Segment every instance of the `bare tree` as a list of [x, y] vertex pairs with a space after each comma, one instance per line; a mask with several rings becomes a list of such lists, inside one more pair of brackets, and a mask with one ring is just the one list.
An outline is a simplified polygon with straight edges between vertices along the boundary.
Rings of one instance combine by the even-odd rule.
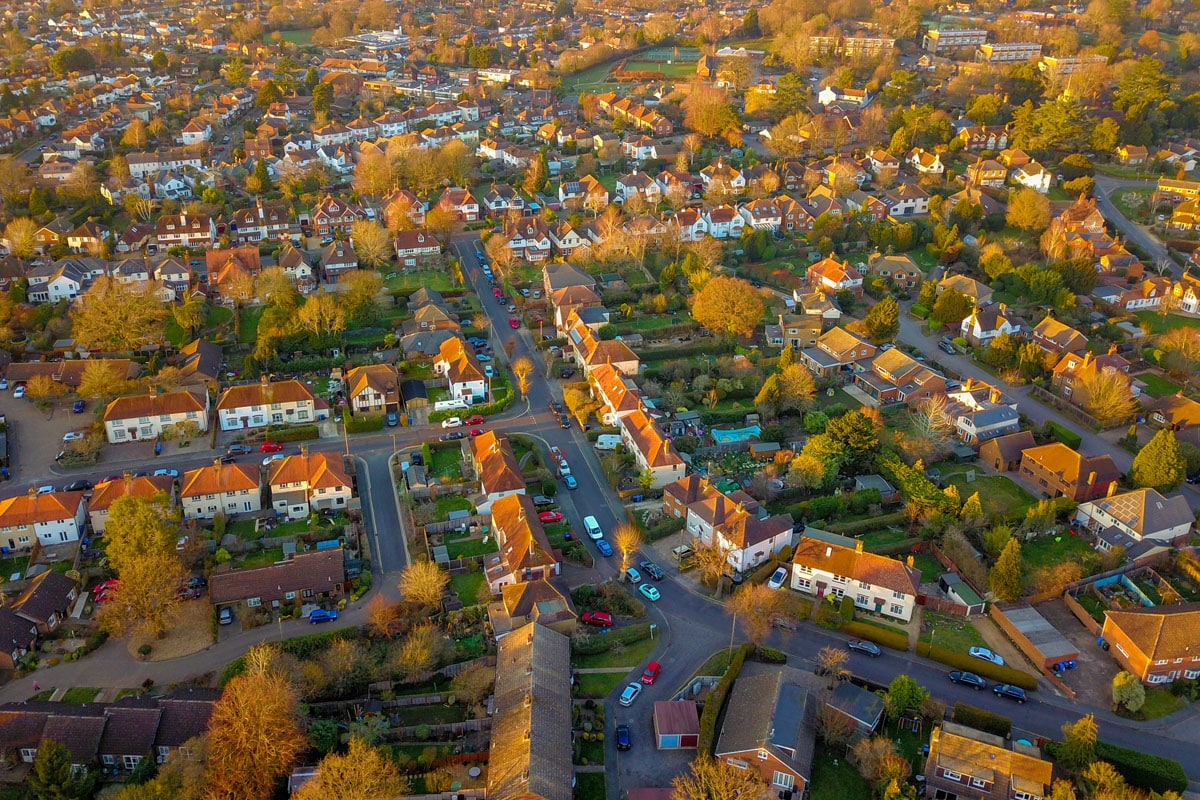
[[764, 584], [748, 583], [735, 592], [729, 601], [729, 607], [739, 618], [753, 643], [760, 644], [770, 631], [771, 620], [781, 609], [780, 593]]
[[818, 734], [825, 743], [831, 747], [838, 747], [846, 745], [854, 733], [857, 727], [853, 720], [832, 706], [827, 703], [822, 703], [817, 713], [816, 727]]
[[1139, 405], [1131, 390], [1129, 377], [1116, 369], [1102, 368], [1084, 377], [1080, 382], [1084, 398], [1083, 407], [1102, 427], [1107, 427], [1125, 422], [1136, 414]]
[[518, 384], [518, 390], [523, 397], [527, 395], [530, 385], [530, 379], [535, 368], [533, 362], [528, 358], [523, 356], [516, 359], [512, 364], [512, 369], [517, 378]]
[[433, 623], [424, 622], [413, 627], [397, 650], [395, 656], [395, 664], [408, 682], [419, 680], [435, 666], [441, 654], [442, 648], [442, 633]]
[[697, 544], [695, 551], [697, 566], [700, 572], [702, 580], [713, 581], [716, 585], [714, 594], [719, 595], [722, 589], [720, 578], [725, 571], [731, 569], [728, 561], [729, 549], [716, 541], [711, 545]]
[[377, 268], [386, 263], [394, 256], [395, 252], [390, 234], [383, 226], [376, 222], [363, 219], [353, 223], [350, 237], [356, 254], [362, 263], [373, 268]]
[[837, 680], [843, 680], [849, 676], [850, 672], [847, 666], [849, 659], [848, 653], [843, 649], [830, 646], [825, 646], [818, 652], [816, 674], [829, 677], [831, 689]]
[[633, 555], [641, 547], [642, 539], [640, 531], [634, 524], [624, 523], [617, 526], [613, 535], [615, 544], [621, 555], [621, 572], [624, 573], [630, 566]]

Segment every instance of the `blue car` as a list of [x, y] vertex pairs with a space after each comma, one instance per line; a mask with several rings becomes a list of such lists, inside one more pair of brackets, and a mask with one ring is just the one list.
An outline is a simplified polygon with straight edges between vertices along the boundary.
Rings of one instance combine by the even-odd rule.
[[72, 408], [72, 412], [77, 414], [79, 413], [83, 413], [85, 409], [85, 400], [76, 400], [73, 404]]
[[334, 621], [338, 618], [338, 612], [335, 610], [315, 609], [310, 613], [309, 620], [310, 624], [317, 624], [325, 622]]
[[611, 557], [614, 551], [607, 541], [603, 539], [595, 540], [595, 542], [597, 549], [604, 557]]
[[564, 481], [566, 486], [569, 490], [573, 490], [577, 488], [577, 482], [574, 476], [569, 474], [564, 477]]

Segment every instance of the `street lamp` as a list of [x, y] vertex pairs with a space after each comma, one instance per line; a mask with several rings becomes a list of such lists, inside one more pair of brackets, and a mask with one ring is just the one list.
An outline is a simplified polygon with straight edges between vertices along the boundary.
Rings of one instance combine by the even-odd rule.
[[732, 616], [731, 629], [731, 633], [729, 649], [729, 654], [730, 662], [732, 659], [732, 653], [734, 645], [734, 641], [736, 626], [737, 612], [735, 610]]

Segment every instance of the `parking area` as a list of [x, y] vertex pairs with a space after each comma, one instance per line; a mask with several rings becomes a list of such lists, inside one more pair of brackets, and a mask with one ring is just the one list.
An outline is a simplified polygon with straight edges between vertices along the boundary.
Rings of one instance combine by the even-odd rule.
[[1063, 682], [1078, 694], [1078, 699], [1084, 703], [1103, 708], [1110, 706], [1112, 701], [1111, 690], [1112, 680], [1120, 670], [1115, 660], [1097, 645], [1096, 637], [1079, 622], [1060, 599], [1038, 604], [1035, 608], [1054, 628], [1078, 648], [1077, 668], [1064, 673]]
[[12, 389], [0, 392], [0, 413], [5, 415], [8, 425], [9, 468], [11, 480], [24, 484], [36, 482], [51, 475], [50, 468], [63, 445], [62, 438], [67, 432], [84, 429], [94, 421], [94, 410], [90, 402], [83, 414], [72, 414], [70, 401], [60, 401], [52, 404], [46, 412], [27, 399], [14, 399]]

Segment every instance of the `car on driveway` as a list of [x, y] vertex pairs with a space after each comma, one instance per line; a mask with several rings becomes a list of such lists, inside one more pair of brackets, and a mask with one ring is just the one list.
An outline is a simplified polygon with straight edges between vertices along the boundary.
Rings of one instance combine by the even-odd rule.
[[26, 388], [24, 384], [18, 384], [14, 390], [13, 395], [14, 399], [22, 399], [25, 395]]
[[607, 541], [603, 539], [595, 540], [596, 549], [605, 557], [611, 557], [614, 551]]
[[280, 442], [266, 441], [260, 445], [259, 451], [264, 453], [279, 452], [283, 450], [283, 446]]
[[641, 682], [646, 685], [653, 685], [661, 671], [661, 664], [657, 661], [650, 661], [644, 670], [641, 677]]
[[629, 683], [620, 696], [619, 701], [620, 705], [627, 707], [631, 706], [640, 694], [642, 690], [641, 684], [637, 683]]
[[219, 613], [219, 624], [226, 625], [233, 623], [231, 608], [226, 607], [221, 609]]
[[872, 642], [864, 640], [852, 640], [847, 643], [848, 648], [868, 655], [873, 657], [877, 657], [881, 655], [881, 650], [878, 645]]
[[82, 440], [85, 438], [85, 433], [78, 431], [69, 431], [62, 436], [62, 441], [66, 442]]
[[653, 602], [658, 601], [661, 596], [659, 590], [651, 584], [646, 583], [638, 584], [638, 591], [649, 600]]
[[564, 477], [564, 482], [566, 486], [569, 490], [573, 490], [577, 488], [577, 482], [574, 476], [569, 474]]
[[335, 621], [338, 617], [338, 612], [334, 609], [327, 610], [318, 608], [313, 610], [309, 616], [309, 620], [310, 624], [317, 624], [326, 622]]
[[86, 407], [86, 404], [84, 400], [76, 400], [72, 406], [72, 413], [83, 413]]
[[563, 518], [562, 513], [557, 511], [546, 511], [538, 513], [539, 521], [543, 523], [554, 523], [561, 522]]
[[457, 416], [453, 416], [442, 420], [441, 427], [445, 429], [463, 426], [463, 420]]
[[987, 682], [981, 677], [974, 673], [966, 671], [955, 670], [948, 673], [949, 679], [953, 682], [968, 686], [978, 691], [987, 688]]
[[631, 749], [631, 735], [630, 728], [627, 724], [617, 725], [615, 730], [616, 740], [616, 747], [618, 751], [627, 751]]
[[770, 589], [776, 590], [780, 588], [786, 581], [789, 573], [787, 567], [780, 566], [772, 575], [769, 579], [767, 584]]
[[598, 627], [613, 627], [613, 619], [610, 613], [601, 611], [589, 611], [582, 615], [581, 620], [586, 624]]
[[985, 647], [974, 646], [969, 649], [969, 655], [971, 656], [994, 664], [1004, 666], [1004, 658]]
[[994, 694], [1000, 697], [1005, 697], [1016, 701], [1021, 704], [1026, 703], [1027, 697], [1024, 689], [1010, 684], [996, 684], [993, 688]]
[[659, 581], [663, 579], [664, 575], [660, 567], [648, 560], [644, 560], [638, 563], [639, 569], [655, 581]]

